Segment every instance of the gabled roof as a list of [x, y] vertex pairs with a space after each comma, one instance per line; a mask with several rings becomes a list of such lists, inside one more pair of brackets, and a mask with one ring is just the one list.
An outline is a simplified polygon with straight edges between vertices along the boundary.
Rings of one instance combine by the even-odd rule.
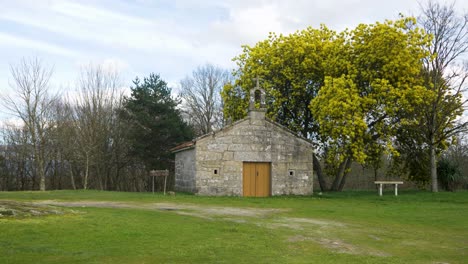
[[[209, 136], [215, 135], [218, 133], [233, 127], [238, 124], [248, 120], [251, 119], [250, 116], [248, 116], [244, 118], [222, 128], [216, 131], [211, 132], [198, 137], [191, 141], [185, 142], [169, 150], [174, 153], [182, 151], [189, 149], [195, 148], [196, 143], [199, 139], [200, 140]], [[311, 141], [298, 135], [291, 130], [284, 126], [268, 118], [263, 119], [269, 123], [279, 128], [292, 136], [305, 142], [312, 145]]]
[[235, 126], [236, 125], [245, 121], [251, 118], [247, 116], [247, 117], [244, 118], [236, 121], [219, 129], [215, 131], [210, 132], [200, 136], [194, 139], [193, 141], [197, 141], [209, 136], [211, 136]]
[[170, 151], [173, 153], [174, 153], [189, 149], [194, 148], [196, 144], [196, 142], [197, 141], [194, 140], [190, 141], [184, 142], [174, 147], [169, 150]]
[[305, 138], [298, 135], [288, 128], [268, 118], [265, 118], [265, 122], [266, 121], [277, 127], [281, 129], [287, 133], [288, 133], [298, 139], [305, 141], [307, 143], [312, 145], [313, 144], [311, 140]]

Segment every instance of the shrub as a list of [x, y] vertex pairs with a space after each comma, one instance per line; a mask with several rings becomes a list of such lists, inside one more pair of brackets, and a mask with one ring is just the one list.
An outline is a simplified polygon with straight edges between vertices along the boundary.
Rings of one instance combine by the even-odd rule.
[[454, 191], [459, 188], [463, 185], [463, 176], [461, 172], [460, 167], [454, 162], [448, 159], [444, 158], [439, 161], [437, 169], [438, 176], [439, 182], [442, 188], [449, 191]]

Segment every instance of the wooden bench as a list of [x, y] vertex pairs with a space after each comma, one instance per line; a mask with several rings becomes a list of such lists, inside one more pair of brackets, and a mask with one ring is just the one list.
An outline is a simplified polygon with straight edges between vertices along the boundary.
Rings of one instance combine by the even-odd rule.
[[383, 185], [388, 184], [393, 184], [394, 186], [395, 197], [396, 196], [398, 196], [398, 185], [404, 183], [401, 181], [376, 181], [373, 183], [378, 184], [379, 184], [379, 196], [381, 196], [383, 195], [382, 188], [383, 190]]

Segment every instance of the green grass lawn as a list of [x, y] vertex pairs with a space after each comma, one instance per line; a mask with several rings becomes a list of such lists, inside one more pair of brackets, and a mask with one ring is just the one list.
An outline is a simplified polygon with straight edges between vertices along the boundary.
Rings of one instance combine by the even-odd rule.
[[[378, 198], [377, 192], [349, 192], [325, 194], [321, 196], [305, 197], [244, 198], [238, 197], [204, 197], [189, 195], [164, 196], [160, 194], [87, 191], [53, 191], [49, 192], [0, 192], [0, 210], [4, 200], [24, 202], [25, 206], [33, 202], [48, 200], [45, 204], [56, 201], [53, 208], [64, 211], [60, 214], [4, 216], [0, 218], [0, 263], [468, 263], [468, 192], [445, 193], [413, 192], [401, 192], [397, 198], [389, 192]], [[69, 204], [79, 201], [81, 205]], [[38, 209], [44, 207], [43, 202]]]

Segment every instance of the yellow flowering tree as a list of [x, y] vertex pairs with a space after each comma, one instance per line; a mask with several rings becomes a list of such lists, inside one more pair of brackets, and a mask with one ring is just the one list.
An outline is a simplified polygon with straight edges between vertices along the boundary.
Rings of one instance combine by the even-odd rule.
[[421, 76], [422, 60], [428, 55], [424, 48], [431, 39], [419, 29], [414, 27], [415, 20], [411, 18], [406, 18], [395, 21], [389, 21], [367, 25], [362, 24], [347, 34], [345, 45], [349, 46], [350, 53], [346, 54], [349, 62], [346, 70], [341, 77], [327, 77], [324, 85], [316, 96], [311, 102], [310, 107], [314, 116], [320, 125], [320, 133], [327, 143], [327, 150], [326, 161], [336, 176], [331, 189], [339, 190], [343, 188], [350, 165], [350, 161], [356, 161], [363, 164], [379, 158], [383, 152], [398, 155], [393, 146], [393, 141], [397, 132], [402, 125], [415, 122], [413, 116], [408, 113], [414, 113], [418, 106], [433, 95], [424, 88]]
[[[347, 30], [338, 33], [322, 25], [319, 29], [309, 28], [287, 36], [271, 34], [268, 39], [258, 43], [253, 47], [245, 46], [242, 54], [235, 58], [238, 67], [235, 73], [237, 80], [234, 85], [226, 86], [222, 92], [225, 108], [225, 115], [234, 119], [245, 117], [248, 90], [254, 86], [254, 78], [258, 76], [262, 79], [262, 85], [267, 93], [268, 117], [286, 126], [300, 135], [311, 139], [316, 145], [318, 150], [314, 157], [314, 164], [322, 190], [342, 190], [352, 161], [363, 163], [379, 154], [375, 149], [391, 150], [391, 141], [393, 133], [400, 123], [410, 121], [398, 120], [402, 112], [411, 111], [426, 96], [422, 92], [420, 73], [422, 59], [427, 55], [422, 48], [429, 39], [421, 30], [413, 27], [415, 19], [403, 18], [396, 21], [389, 21], [368, 25], [361, 24], [353, 30]], [[333, 177], [333, 184], [329, 188], [322, 171]], [[325, 161], [326, 167], [323, 171], [319, 158]]]

